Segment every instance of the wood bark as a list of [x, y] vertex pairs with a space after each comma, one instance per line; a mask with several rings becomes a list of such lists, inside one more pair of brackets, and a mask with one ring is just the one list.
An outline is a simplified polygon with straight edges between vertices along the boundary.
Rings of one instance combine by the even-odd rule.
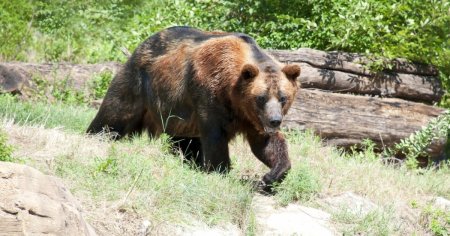
[[341, 93], [365, 94], [383, 97], [393, 97], [413, 101], [428, 103], [439, 102], [443, 94], [443, 90], [439, 81], [436, 77], [410, 74], [388, 73], [379, 74], [374, 76], [359, 75], [336, 70], [317, 68], [305, 63], [299, 63], [302, 70], [299, 81], [303, 88], [316, 88]]
[[435, 107], [419, 103], [410, 102], [399, 99], [391, 98], [378, 98], [363, 96], [356, 96], [345, 94], [339, 94], [306, 89], [301, 89], [298, 93], [297, 97], [290, 110], [283, 122], [284, 127], [303, 130], [306, 129], [312, 129], [320, 136], [325, 139], [328, 143], [343, 147], [348, 147], [359, 143], [364, 139], [370, 139], [377, 143], [380, 147], [385, 146], [390, 146], [425, 126], [432, 119], [442, 114], [446, 110]]
[[[271, 54], [279, 60], [285, 62], [305, 62], [315, 67], [334, 70], [338, 70], [363, 75], [370, 75], [373, 73], [366, 67], [373, 61], [368, 58], [356, 53], [336, 52], [328, 52], [306, 48], [302, 48], [297, 50], [267, 50], [267, 52]], [[391, 70], [400, 73], [413, 74], [420, 75], [437, 76], [439, 73], [435, 67], [419, 63], [413, 63], [409, 62], [404, 59], [394, 59], [387, 62], [393, 66]]]
[[11, 62], [6, 63], [0, 63], [1, 68], [2, 67], [8, 68], [15, 72], [20, 74], [25, 80], [25, 85], [32, 85], [31, 80], [33, 78], [40, 78], [48, 81], [65, 80], [65, 79], [76, 89], [81, 89], [85, 87], [87, 82], [97, 75], [105, 71], [111, 71], [114, 75], [122, 65], [119, 63], [113, 62], [93, 64], [81, 64], [59, 63], [33, 63]]
[[300, 49], [296, 51], [271, 50], [267, 51], [282, 62], [300, 63], [302, 70], [299, 80], [303, 88], [317, 88], [342, 93], [365, 94], [375, 95], [383, 97], [394, 97], [412, 101], [424, 102], [430, 104], [438, 101], [442, 98], [443, 92], [442, 86], [437, 74], [436, 68], [426, 65], [409, 63], [401, 59], [392, 60], [393, 66], [392, 70], [387, 70], [376, 73], [373, 73], [366, 68], [370, 60], [357, 54], [337, 52], [326, 52], [310, 49]]

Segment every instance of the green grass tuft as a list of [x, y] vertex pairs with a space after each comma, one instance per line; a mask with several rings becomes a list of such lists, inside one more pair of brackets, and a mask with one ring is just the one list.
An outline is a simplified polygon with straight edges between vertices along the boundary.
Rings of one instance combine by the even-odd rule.
[[84, 106], [69, 105], [61, 103], [52, 104], [41, 102], [34, 102], [20, 101], [15, 97], [8, 95], [0, 95], [0, 118], [5, 119], [12, 119], [16, 124], [23, 125], [42, 125], [47, 128], [64, 127], [65, 130], [74, 131], [78, 133], [83, 133], [87, 128], [89, 124], [95, 116], [96, 111], [95, 109]]
[[320, 190], [320, 186], [318, 178], [315, 174], [311, 169], [311, 167], [303, 163], [297, 163], [290, 171], [282, 183], [276, 186], [275, 189], [277, 193], [276, 196], [279, 201], [282, 205], [286, 205], [292, 202], [297, 201], [308, 201], [312, 199]]

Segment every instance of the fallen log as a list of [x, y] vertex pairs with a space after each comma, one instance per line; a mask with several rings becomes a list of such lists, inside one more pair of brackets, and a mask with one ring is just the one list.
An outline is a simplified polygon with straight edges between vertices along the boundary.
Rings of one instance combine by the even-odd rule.
[[443, 92], [440, 81], [436, 77], [410, 74], [384, 73], [382, 75], [370, 76], [347, 73], [342, 71], [318, 68], [312, 66], [306, 63], [299, 63], [302, 69], [301, 75], [299, 81], [303, 88], [318, 88], [324, 90], [329, 90], [335, 92], [344, 93], [363, 94], [374, 95], [382, 97], [394, 97], [412, 101], [428, 103], [438, 102], [442, 98]]
[[0, 72], [2, 68], [6, 68], [17, 73], [29, 83], [28, 85], [32, 85], [32, 78], [41, 78], [50, 82], [60, 80], [70, 80], [70, 85], [77, 89], [81, 89], [85, 87], [87, 82], [97, 75], [105, 71], [109, 71], [115, 74], [122, 65], [119, 63], [113, 62], [93, 64], [81, 64], [59, 63], [41, 63], [43, 64], [35, 63], [11, 62], [7, 62], [5, 63], [0, 63]]
[[407, 62], [401, 59], [391, 60], [393, 66], [391, 70], [387, 70], [376, 73], [372, 73], [367, 66], [370, 60], [357, 54], [338, 52], [326, 52], [310, 49], [300, 49], [295, 51], [277, 50], [269, 50], [268, 52], [282, 62], [300, 63], [302, 70], [299, 80], [304, 88], [318, 88], [335, 92], [343, 93], [364, 94], [376, 95], [383, 97], [395, 97], [407, 100], [427, 103], [430, 104], [437, 102], [442, 98], [443, 92], [437, 69], [432, 66]]
[[[367, 67], [374, 61], [357, 53], [336, 52], [338, 51], [327, 52], [308, 48], [302, 48], [297, 50], [266, 50], [279, 60], [285, 62], [296, 62], [300, 63], [302, 62], [307, 63], [315, 67], [325, 69], [338, 70], [351, 73], [365, 75], [371, 75], [372, 73]], [[439, 72], [434, 66], [417, 63], [411, 63], [403, 59], [394, 59], [387, 62], [393, 67], [389, 70], [399, 73], [434, 76], [438, 76]]]
[[380, 147], [389, 147], [412, 134], [416, 131], [427, 125], [430, 120], [442, 114], [445, 110], [440, 108], [393, 98], [378, 98], [363, 96], [354, 96], [346, 94], [339, 94], [306, 89], [301, 89], [298, 94], [289, 112], [283, 122], [284, 127], [291, 129], [301, 129], [299, 130], [311, 129], [330, 144], [345, 147], [360, 144], [363, 139], [371, 139]]

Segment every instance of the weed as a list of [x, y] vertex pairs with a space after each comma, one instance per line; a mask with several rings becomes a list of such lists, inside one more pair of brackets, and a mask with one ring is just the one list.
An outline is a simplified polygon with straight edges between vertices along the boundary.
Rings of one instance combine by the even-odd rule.
[[6, 133], [2, 130], [0, 128], [0, 161], [3, 161], [12, 162], [13, 160], [12, 156], [13, 148], [11, 145], [7, 144], [7, 138]]
[[360, 147], [354, 146], [350, 147], [350, 150], [346, 155], [347, 158], [352, 158], [359, 161], [375, 161], [380, 160], [380, 155], [375, 151], [375, 147], [376, 145], [372, 140], [368, 139], [364, 139], [361, 143]]
[[95, 159], [96, 163], [95, 162], [96, 167], [94, 171], [94, 175], [96, 175], [99, 173], [103, 173], [109, 175], [114, 175], [114, 176], [118, 175], [119, 168], [118, 165], [118, 158], [115, 152], [114, 145], [111, 150], [112, 153], [108, 155], [105, 159], [97, 158]]
[[421, 221], [420, 219], [421, 224], [429, 230], [433, 235], [440, 236], [446, 236], [450, 235], [450, 213], [449, 211], [445, 211], [441, 209], [433, 207], [433, 206], [429, 204], [424, 207], [424, 208], [421, 214]]
[[409, 169], [416, 169], [418, 165], [417, 157], [422, 156], [429, 157], [428, 150], [427, 150], [433, 142], [440, 142], [448, 137], [450, 132], [450, 113], [448, 112], [430, 121], [427, 126], [418, 131], [406, 138], [397, 143], [392, 150], [390, 150], [391, 153], [402, 152], [406, 157], [406, 164]]
[[62, 80], [56, 80], [51, 87], [51, 91], [52, 99], [53, 97], [56, 101], [61, 102], [68, 104], [85, 104], [87, 101], [87, 96], [81, 91], [77, 90], [73, 88], [72, 81], [68, 78], [66, 78]]
[[97, 75], [95, 75], [90, 86], [92, 91], [92, 95], [91, 96], [95, 99], [99, 99], [103, 98], [106, 94], [108, 88], [113, 78], [113, 73], [110, 71], [105, 71]]
[[32, 101], [45, 102], [62, 102], [68, 104], [73, 104], [78, 105], [87, 103], [88, 99], [86, 94], [81, 91], [73, 88], [73, 81], [69, 77], [59, 80], [49, 81], [43, 78], [39, 75], [33, 75], [31, 81], [30, 81], [32, 89], [28, 89], [25, 93]]

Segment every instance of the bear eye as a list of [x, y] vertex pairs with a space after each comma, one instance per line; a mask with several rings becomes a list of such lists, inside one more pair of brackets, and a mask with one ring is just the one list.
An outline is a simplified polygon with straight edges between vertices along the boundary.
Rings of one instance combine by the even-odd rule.
[[279, 98], [279, 102], [283, 104], [284, 106], [285, 102], [286, 104], [287, 98], [286, 96], [282, 96]]
[[260, 105], [260, 106], [265, 104], [266, 102], [266, 96], [264, 95], [259, 95], [261, 96], [257, 96], [256, 99], [257, 104]]

